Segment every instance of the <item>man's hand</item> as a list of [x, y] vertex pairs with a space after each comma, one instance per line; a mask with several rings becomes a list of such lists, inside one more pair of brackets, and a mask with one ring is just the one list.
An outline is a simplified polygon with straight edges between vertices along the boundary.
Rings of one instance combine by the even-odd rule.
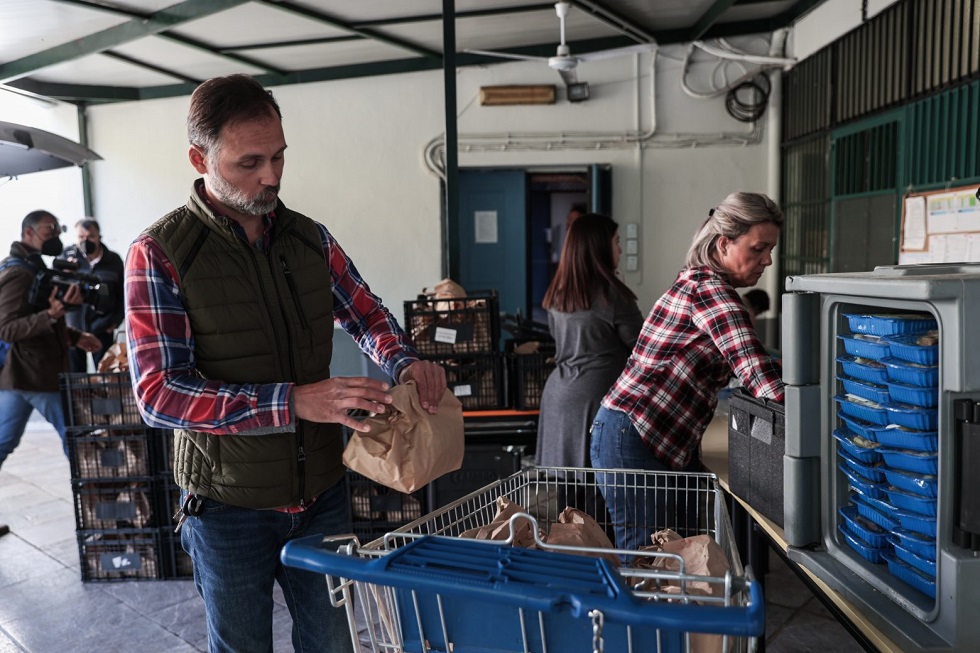
[[49, 318], [56, 320], [62, 317], [65, 312], [65, 304], [71, 304], [76, 305], [82, 303], [82, 296], [81, 291], [77, 285], [71, 285], [69, 289], [65, 292], [64, 298], [60, 301], [57, 297], [58, 291], [57, 287], [52, 288], [51, 294], [49, 296], [49, 307], [47, 311]]
[[412, 379], [416, 382], [421, 405], [431, 414], [435, 414], [438, 410], [438, 406], [447, 387], [445, 369], [431, 361], [418, 360], [404, 369], [399, 378], [399, 382], [404, 383]]
[[102, 344], [98, 337], [93, 334], [84, 331], [79, 337], [79, 338], [75, 346], [85, 351], [93, 353], [96, 352], [101, 348]]
[[385, 405], [391, 403], [393, 397], [385, 391], [390, 387], [384, 382], [365, 377], [337, 377], [309, 384], [295, 386], [293, 392], [294, 411], [297, 418], [319, 423], [340, 423], [362, 433], [370, 428], [349, 416], [349, 411], [359, 409], [375, 413], [385, 413]]

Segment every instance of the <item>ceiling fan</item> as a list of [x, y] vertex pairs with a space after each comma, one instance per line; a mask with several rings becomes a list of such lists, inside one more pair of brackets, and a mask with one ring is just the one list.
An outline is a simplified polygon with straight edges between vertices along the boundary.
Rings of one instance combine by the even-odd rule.
[[555, 3], [556, 12], [560, 22], [560, 42], [555, 56], [550, 57], [532, 56], [493, 51], [475, 50], [463, 50], [468, 53], [515, 60], [539, 61], [546, 62], [549, 67], [559, 72], [566, 85], [570, 86], [578, 84], [576, 69], [578, 63], [602, 60], [631, 54], [651, 51], [656, 47], [656, 43], [644, 43], [625, 47], [592, 52], [581, 55], [572, 55], [569, 47], [565, 41], [565, 19], [570, 8], [570, 2], [559, 1]]

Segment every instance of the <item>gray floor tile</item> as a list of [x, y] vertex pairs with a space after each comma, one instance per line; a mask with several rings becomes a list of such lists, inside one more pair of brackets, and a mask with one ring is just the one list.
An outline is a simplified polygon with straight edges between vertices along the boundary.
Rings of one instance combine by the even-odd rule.
[[24, 649], [11, 639], [7, 635], [0, 627], [0, 653], [25, 653], [25, 649]]
[[[12, 544], [20, 539], [7, 534], [0, 542], [0, 558], [3, 562], [0, 566], [0, 587], [18, 583], [31, 578], [55, 572], [64, 568], [64, 566], [39, 549], [24, 544], [20, 546]], [[6, 540], [10, 541], [10, 546]]]

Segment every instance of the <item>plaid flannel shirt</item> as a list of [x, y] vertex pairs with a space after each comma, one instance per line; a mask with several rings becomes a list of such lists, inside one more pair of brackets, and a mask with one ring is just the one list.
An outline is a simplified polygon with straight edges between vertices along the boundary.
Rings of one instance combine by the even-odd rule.
[[783, 400], [783, 388], [780, 366], [768, 354], [756, 336], [744, 304], [732, 285], [722, 276], [705, 266], [683, 270], [670, 288], [656, 303], [645, 321], [637, 343], [622, 374], [603, 399], [602, 406], [626, 413], [644, 440], [658, 458], [675, 469], [683, 470], [698, 453], [702, 436], [712, 418], [718, 400], [717, 394], [735, 374], [754, 397]]

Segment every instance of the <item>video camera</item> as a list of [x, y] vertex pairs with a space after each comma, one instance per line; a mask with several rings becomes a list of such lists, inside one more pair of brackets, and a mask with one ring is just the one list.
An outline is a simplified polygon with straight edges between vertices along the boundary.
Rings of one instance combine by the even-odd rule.
[[89, 305], [97, 315], [106, 315], [111, 309], [111, 299], [108, 288], [98, 276], [77, 271], [77, 263], [56, 258], [53, 262], [54, 269], [46, 269], [39, 271], [35, 277], [28, 295], [28, 301], [35, 310], [42, 310], [48, 307], [52, 290], [57, 288], [56, 298], [64, 302], [65, 293], [73, 286], [78, 286], [81, 292], [82, 304], [64, 304], [65, 311], [78, 310], [83, 305]]

